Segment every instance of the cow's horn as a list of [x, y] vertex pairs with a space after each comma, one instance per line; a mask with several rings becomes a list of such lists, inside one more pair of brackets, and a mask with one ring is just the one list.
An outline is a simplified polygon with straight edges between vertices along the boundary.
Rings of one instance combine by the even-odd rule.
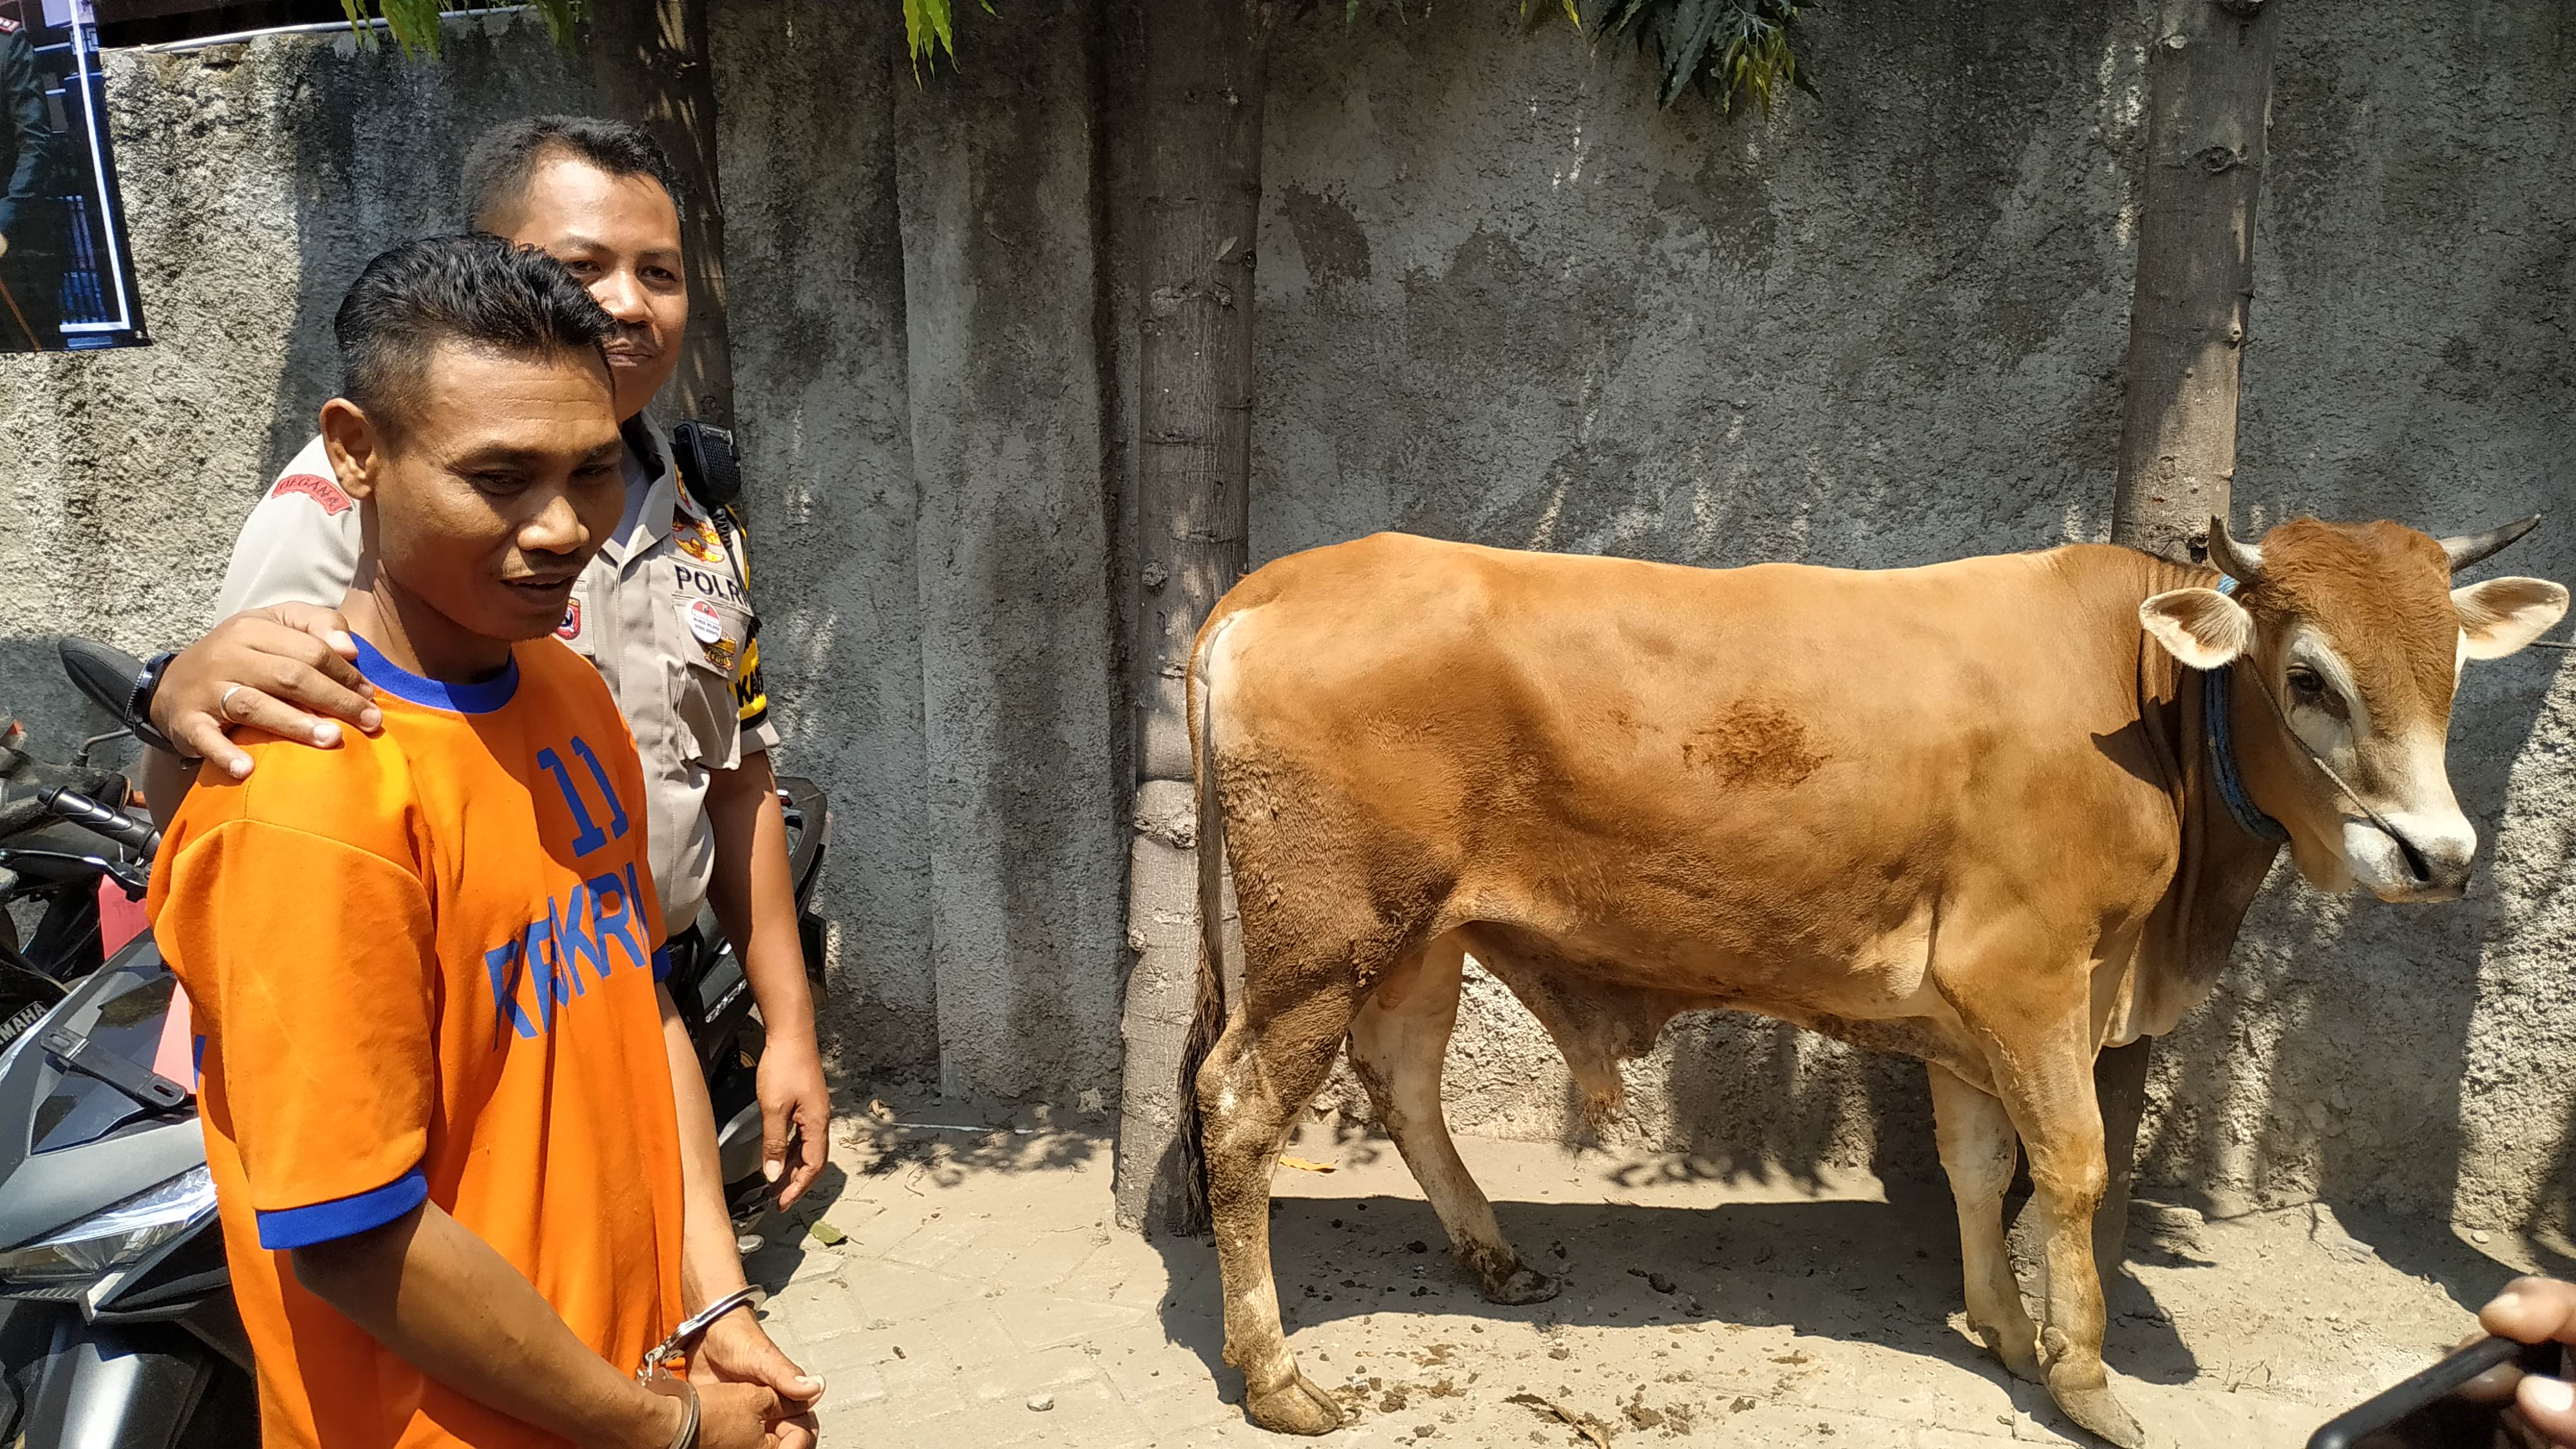
[[2486, 559], [2521, 538], [2540, 522], [2541, 515], [2536, 513], [2528, 517], [2478, 534], [2443, 538], [2440, 543], [2449, 559], [2451, 569], [2456, 572]]
[[2250, 587], [2259, 583], [2262, 565], [2261, 548], [2257, 545], [2239, 543], [2230, 536], [2225, 518], [2213, 515], [2210, 521], [2208, 552], [2211, 563], [2243, 586]]

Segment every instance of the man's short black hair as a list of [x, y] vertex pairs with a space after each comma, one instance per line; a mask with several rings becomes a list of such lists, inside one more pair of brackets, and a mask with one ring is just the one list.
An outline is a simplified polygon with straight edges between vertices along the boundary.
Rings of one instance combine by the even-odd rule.
[[614, 333], [614, 321], [562, 264], [538, 249], [518, 247], [499, 237], [478, 234], [433, 237], [400, 245], [370, 260], [339, 306], [334, 325], [342, 371], [341, 395], [360, 406], [382, 428], [397, 431], [431, 352], [443, 342], [516, 357], [547, 358], [567, 355], [596, 360], [605, 372], [609, 367], [603, 345]]
[[465, 154], [460, 179], [460, 204], [464, 221], [477, 230], [492, 230], [507, 210], [522, 198], [532, 170], [551, 153], [565, 153], [616, 177], [649, 176], [661, 186], [684, 217], [686, 207], [681, 179], [664, 148], [645, 130], [630, 123], [593, 117], [549, 115], [510, 121], [485, 131]]

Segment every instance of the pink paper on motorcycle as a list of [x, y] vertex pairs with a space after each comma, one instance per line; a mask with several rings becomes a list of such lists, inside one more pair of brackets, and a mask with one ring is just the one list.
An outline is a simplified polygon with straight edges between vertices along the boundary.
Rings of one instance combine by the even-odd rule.
[[[172, 996], [151, 1068], [156, 1074], [193, 1091], [197, 1086], [192, 1011], [183, 988], [173, 981]], [[111, 956], [149, 929], [149, 917], [141, 902], [130, 900], [114, 882], [103, 879], [99, 885], [100, 930], [104, 954]]]
[[198, 1086], [191, 1005], [183, 987], [175, 981], [152, 1067], [156, 1074], [193, 1092]]
[[103, 955], [112, 956], [132, 940], [150, 929], [149, 917], [142, 902], [129, 899], [122, 888], [112, 880], [103, 877], [98, 883], [99, 916]]

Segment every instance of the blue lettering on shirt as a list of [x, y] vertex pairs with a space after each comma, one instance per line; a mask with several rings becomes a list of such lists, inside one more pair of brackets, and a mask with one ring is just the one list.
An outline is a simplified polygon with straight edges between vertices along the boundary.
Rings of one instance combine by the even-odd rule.
[[[608, 947], [613, 940], [625, 948], [624, 964], [650, 972], [651, 955], [641, 942], [633, 903], [637, 874], [631, 861], [620, 874], [604, 874], [574, 887], [569, 904], [550, 895], [544, 916], [528, 923], [519, 933], [483, 954], [500, 1026], [504, 1021], [524, 1040], [553, 1030], [558, 1009], [587, 994], [581, 974], [585, 961], [603, 982], [617, 966]], [[534, 981], [534, 1016], [522, 1007], [519, 989], [523, 977]]]
[[[568, 901], [549, 895], [544, 914], [483, 954], [497, 1017], [495, 1042], [504, 1023], [524, 1040], [552, 1031], [558, 1010], [587, 993], [582, 971], [585, 964], [604, 982], [614, 968], [608, 945], [621, 942], [630, 965], [651, 972], [653, 955], [641, 940], [637, 866], [630, 859], [619, 872], [600, 873], [574, 886]], [[576, 832], [571, 846], [575, 857], [588, 856], [627, 836], [631, 823], [597, 754], [584, 738], [572, 737], [567, 747], [583, 764], [607, 809], [610, 824], [602, 830], [561, 756], [553, 747], [538, 750], [536, 763], [552, 777], [566, 803]], [[534, 978], [534, 1020], [520, 1002], [522, 978]]]

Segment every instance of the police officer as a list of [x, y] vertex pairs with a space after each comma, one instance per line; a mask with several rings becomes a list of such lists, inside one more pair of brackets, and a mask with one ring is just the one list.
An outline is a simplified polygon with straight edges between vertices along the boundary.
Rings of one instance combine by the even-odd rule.
[[35, 62], [33, 37], [18, 18], [0, 12], [0, 183], [0, 290], [0, 351], [58, 350], [61, 345], [59, 295], [61, 281], [54, 202], [41, 191], [55, 139], [45, 98], [46, 83]]
[[[667, 929], [684, 933], [708, 902], [740, 954], [768, 1032], [759, 1074], [767, 1171], [789, 1203], [812, 1182], [826, 1152], [829, 1105], [820, 1067], [788, 865], [784, 821], [766, 751], [775, 743], [759, 682], [748, 566], [739, 523], [690, 496], [645, 406], [675, 370], [688, 314], [675, 174], [661, 148], [638, 127], [560, 115], [506, 123], [478, 140], [463, 164], [462, 197], [473, 226], [547, 251], [565, 264], [619, 324], [608, 350], [625, 439], [626, 510], [611, 539], [581, 577], [557, 635], [597, 665], [631, 726], [650, 784], [648, 839]], [[154, 660], [138, 683], [137, 711], [173, 750], [152, 760], [146, 786], [157, 810], [173, 806], [191, 774], [175, 755], [202, 757], [240, 778], [251, 765], [226, 732], [244, 726], [332, 748], [343, 721], [369, 731], [381, 723], [336, 612], [359, 559], [358, 518], [317, 439], [288, 463], [243, 527], [219, 599], [223, 622], [186, 650]], [[774, 1348], [746, 1310], [722, 1319], [702, 1351], [718, 1372], [763, 1381], [807, 1404], [820, 1391]], [[740, 1263], [684, 1263], [692, 1303], [707, 1302], [742, 1284]], [[496, 492], [513, 486], [506, 469], [471, 481]]]

